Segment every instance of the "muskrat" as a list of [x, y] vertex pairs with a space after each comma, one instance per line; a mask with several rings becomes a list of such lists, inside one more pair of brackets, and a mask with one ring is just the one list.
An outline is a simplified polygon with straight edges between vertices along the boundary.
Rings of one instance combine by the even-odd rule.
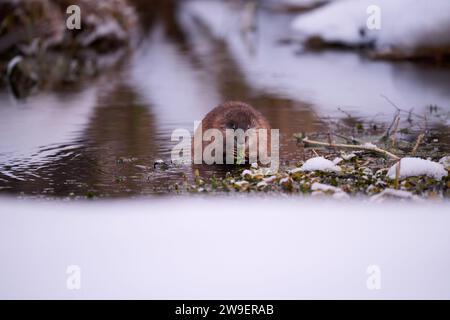
[[[230, 101], [222, 104], [210, 111], [203, 119], [201, 123], [201, 127], [197, 128], [195, 135], [196, 137], [199, 133], [199, 129], [203, 136], [208, 129], [217, 129], [222, 133], [223, 141], [223, 163], [226, 163], [226, 152], [227, 148], [226, 133], [226, 129], [236, 130], [240, 129], [244, 132], [249, 132], [248, 129], [254, 129], [257, 135], [259, 129], [265, 129], [267, 133], [267, 143], [264, 147], [260, 142], [260, 136], [256, 135], [256, 140], [255, 142], [258, 149], [262, 147], [266, 148], [266, 154], [270, 157], [271, 143], [271, 126], [265, 117], [251, 106], [243, 102], [235, 101]], [[250, 148], [248, 136], [245, 139], [245, 160], [249, 160], [249, 152]], [[211, 144], [214, 139], [202, 142], [202, 154], [207, 146]], [[235, 143], [232, 157], [235, 161], [239, 157], [236, 153], [236, 145]], [[199, 159], [197, 155], [194, 157], [194, 152], [195, 142], [192, 145], [192, 154], [194, 159]]]

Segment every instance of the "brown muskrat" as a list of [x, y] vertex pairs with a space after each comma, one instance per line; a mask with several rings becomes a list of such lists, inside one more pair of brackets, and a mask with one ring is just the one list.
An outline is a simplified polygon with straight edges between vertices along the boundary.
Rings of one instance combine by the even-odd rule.
[[[259, 152], [259, 148], [265, 148], [265, 154], [270, 157], [271, 143], [271, 128], [269, 123], [263, 115], [248, 104], [237, 101], [232, 101], [221, 104], [206, 115], [197, 129], [194, 136], [194, 141], [192, 145], [192, 154], [194, 159], [194, 163], [200, 164], [200, 157], [208, 146], [213, 144], [216, 137], [210, 138], [204, 136], [208, 129], [215, 129], [222, 134], [223, 140], [223, 155], [215, 155], [216, 149], [214, 149], [214, 156], [216, 163], [220, 163], [219, 159], [223, 159], [223, 163], [231, 164], [226, 160], [227, 144], [227, 130], [236, 132], [240, 129], [245, 133], [250, 133], [252, 128], [256, 134], [254, 140], [250, 140], [248, 134], [245, 138], [245, 148], [240, 150], [244, 152], [244, 154], [239, 155], [237, 149], [237, 140], [235, 135], [229, 137], [235, 140], [229, 142], [234, 144], [231, 156], [235, 163], [242, 163], [252, 158], [249, 154], [256, 143], [256, 150]], [[266, 144], [264, 145], [260, 142], [259, 129], [266, 129]], [[202, 147], [200, 154], [195, 154], [194, 151], [195, 146]], [[201, 145], [195, 141], [203, 138], [204, 140]], [[255, 154], [259, 161], [259, 153]], [[236, 161], [240, 157], [242, 162]]]

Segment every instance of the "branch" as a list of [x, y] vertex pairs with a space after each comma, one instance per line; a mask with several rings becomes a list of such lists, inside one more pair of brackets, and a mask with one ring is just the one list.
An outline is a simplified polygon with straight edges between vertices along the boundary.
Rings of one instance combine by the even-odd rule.
[[424, 133], [421, 133], [417, 138], [416, 142], [413, 148], [411, 153], [414, 154], [415, 154], [421, 142], [425, 135]]
[[370, 146], [360, 145], [338, 144], [322, 142], [318, 141], [311, 140], [306, 137], [302, 141], [305, 145], [309, 144], [310, 145], [322, 146], [326, 147], [341, 148], [357, 150], [361, 150], [379, 153], [392, 158], [396, 160], [397, 160], [401, 159], [396, 155], [390, 152], [374, 146], [374, 147]]

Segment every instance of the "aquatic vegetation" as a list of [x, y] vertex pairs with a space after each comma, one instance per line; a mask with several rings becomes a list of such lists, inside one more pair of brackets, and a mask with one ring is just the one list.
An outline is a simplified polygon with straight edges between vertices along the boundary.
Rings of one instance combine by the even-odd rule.
[[[377, 202], [393, 198], [406, 200], [431, 199], [442, 199], [450, 197], [450, 187], [448, 145], [431, 127], [425, 130], [428, 122], [434, 120], [429, 117], [425, 119], [421, 115], [409, 113], [406, 122], [399, 121], [404, 112], [400, 110], [394, 114], [392, 124], [372, 123], [361, 121], [350, 122], [362, 125], [362, 130], [352, 127], [347, 118], [343, 118], [334, 123], [330, 121], [327, 127], [330, 131], [305, 134], [301, 133], [296, 134], [291, 139], [296, 141], [304, 158], [291, 163], [283, 162], [279, 170], [274, 171], [257, 163], [227, 167], [227, 174], [220, 168], [208, 166], [195, 166], [192, 174], [185, 174], [187, 167], [178, 165], [162, 159], [155, 160], [153, 166], [133, 165], [142, 169], [149, 176], [162, 176], [168, 172], [183, 171], [178, 181], [174, 181], [168, 191], [169, 193], [184, 194], [218, 195], [225, 194], [250, 194], [308, 196], [328, 196], [336, 199], [343, 200], [353, 197], [368, 197], [373, 201]], [[441, 121], [447, 119], [448, 115], [444, 112], [438, 117]], [[348, 122], [344, 127], [342, 122]]]
[[[391, 124], [381, 133], [373, 135], [375, 125], [362, 124], [363, 129], [354, 131], [358, 134], [345, 136], [352, 128], [340, 126], [343, 119], [335, 123], [329, 123], [330, 133], [311, 133], [309, 137], [301, 133], [294, 135], [295, 140], [305, 148], [304, 152], [311, 154], [308, 158], [293, 166], [286, 166], [277, 172], [271, 172], [268, 168], [260, 167], [256, 164], [241, 169], [234, 174], [229, 173], [224, 179], [215, 178], [214, 189], [208, 180], [197, 177], [202, 183], [185, 184], [185, 188], [177, 191], [210, 193], [227, 192], [280, 194], [297, 194], [314, 196], [325, 195], [338, 199], [347, 199], [351, 196], [368, 196], [376, 202], [391, 198], [415, 200], [422, 198], [450, 198], [449, 156], [447, 155], [448, 149], [445, 145], [440, 145], [432, 130], [425, 130], [414, 135], [413, 126], [426, 127], [427, 120], [416, 114], [409, 114], [406, 124], [400, 121], [402, 111], [398, 109]], [[411, 129], [405, 132], [404, 128]]]
[[[264, 168], [256, 168], [252, 167], [241, 170], [240, 174], [230, 175], [222, 179], [216, 177], [209, 181], [197, 175], [194, 184], [185, 183], [184, 189], [177, 190], [181, 192], [219, 193], [223, 192], [254, 193], [262, 192], [269, 193], [281, 193], [311, 195], [313, 196], [328, 195], [338, 199], [346, 199], [350, 196], [372, 196], [374, 201], [380, 201], [386, 198], [416, 199], [421, 198], [439, 198], [450, 197], [450, 180], [447, 170], [445, 175], [440, 175], [441, 179], [427, 176], [428, 160], [423, 160], [423, 171], [417, 171], [416, 175], [405, 176], [400, 183], [396, 182], [396, 175], [392, 176], [388, 168], [389, 161], [383, 160], [380, 168], [379, 158], [367, 155], [363, 152], [354, 152], [353, 156], [344, 160], [345, 154], [337, 154], [333, 156], [343, 155], [338, 165], [322, 157], [321, 162], [327, 161], [340, 170], [322, 170], [322, 167], [315, 170], [303, 170], [302, 166], [293, 168], [287, 168], [275, 174]], [[306, 161], [303, 166], [312, 161], [316, 162], [318, 158], [313, 158]]]

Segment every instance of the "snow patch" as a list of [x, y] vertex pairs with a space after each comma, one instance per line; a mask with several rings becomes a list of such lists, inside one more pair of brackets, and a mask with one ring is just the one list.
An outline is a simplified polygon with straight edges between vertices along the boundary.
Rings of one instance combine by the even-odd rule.
[[363, 146], [364, 148], [371, 149], [376, 149], [377, 147], [376, 145], [368, 142], [366, 143], [364, 143]]
[[248, 177], [253, 178], [254, 175], [252, 171], [247, 169], [243, 171], [241, 175], [244, 179], [246, 176], [250, 176]]
[[387, 176], [391, 179], [396, 179], [396, 172], [398, 164], [400, 164], [400, 179], [404, 179], [409, 177], [418, 176], [428, 176], [433, 178], [437, 180], [440, 180], [448, 175], [447, 171], [442, 164], [428, 160], [417, 158], [407, 157], [403, 158], [389, 169]]
[[389, 188], [387, 188], [380, 193], [371, 197], [370, 200], [372, 202], [381, 202], [389, 198], [397, 198], [406, 199], [419, 200], [420, 198], [414, 195], [410, 192], [402, 190], [398, 190]]
[[442, 158], [439, 161], [439, 163], [443, 165], [446, 168], [450, 168], [450, 156], [446, 156]]
[[273, 176], [268, 177], [262, 180], [265, 182], [268, 183], [273, 183], [277, 178], [275, 175]]
[[301, 167], [299, 168], [295, 168], [291, 170], [289, 170], [290, 175], [291, 174], [294, 174], [299, 172], [303, 172], [302, 168]]
[[282, 178], [279, 182], [280, 185], [288, 185], [292, 183], [292, 179], [289, 177], [284, 177], [286, 178]]
[[332, 192], [333, 194], [333, 198], [338, 199], [347, 199], [350, 197], [340, 188], [329, 185], [316, 182], [312, 184], [311, 189], [313, 191], [313, 195], [315, 195], [319, 194], [323, 192]]
[[[328, 43], [339, 43], [354, 46], [374, 44], [376, 49], [380, 51], [399, 50], [406, 52], [422, 47], [435, 47], [448, 46], [450, 42], [450, 19], [447, 18], [450, 11], [450, 0], [434, 0], [431, 5], [425, 1], [401, 0], [349, 0], [347, 1], [337, 1], [306, 14], [300, 15], [293, 21], [292, 28], [297, 31], [306, 39], [317, 37]], [[369, 30], [366, 24], [369, 16], [366, 10], [370, 5], [377, 5], [381, 10], [381, 30]]]
[[312, 184], [311, 189], [313, 191], [318, 191], [330, 192], [328, 191], [335, 192], [343, 192], [342, 189], [332, 186], [316, 182]]
[[263, 188], [269, 185], [264, 181], [262, 181], [257, 184], [257, 188]]
[[243, 188], [249, 185], [249, 182], [245, 180], [240, 181], [234, 182], [235, 185], [241, 188]]
[[337, 173], [341, 171], [340, 167], [336, 166], [333, 162], [322, 157], [317, 157], [309, 159], [303, 164], [303, 166], [301, 167], [301, 171], [318, 171], [331, 172], [335, 172]]
[[357, 156], [354, 154], [356, 153], [345, 154], [346, 153], [342, 154], [342, 158], [347, 161], [352, 159]]

